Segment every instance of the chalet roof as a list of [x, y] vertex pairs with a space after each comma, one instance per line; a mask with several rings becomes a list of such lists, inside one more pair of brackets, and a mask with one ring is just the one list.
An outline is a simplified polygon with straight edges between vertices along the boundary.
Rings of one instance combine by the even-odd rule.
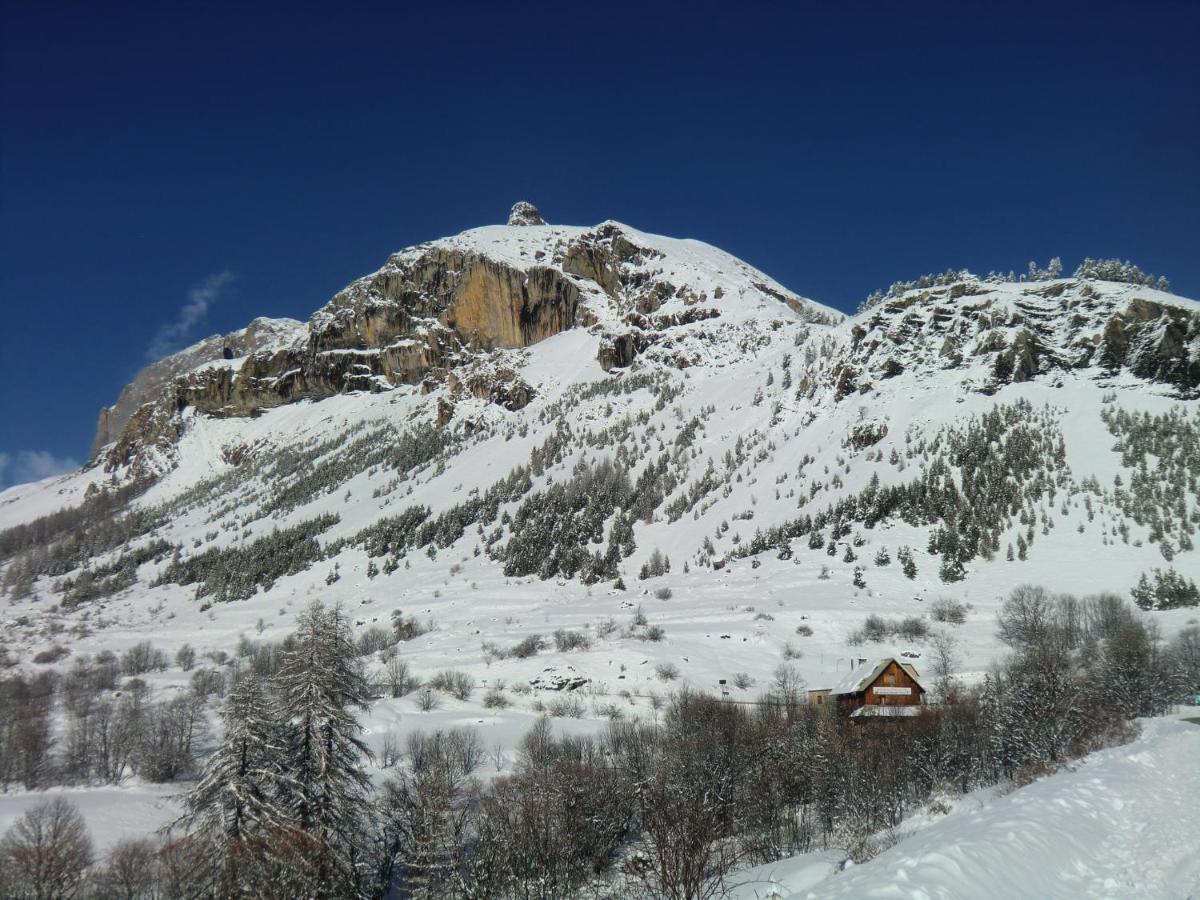
[[867, 660], [854, 668], [836, 684], [831, 689], [832, 695], [849, 695], [863, 692], [873, 683], [890, 663], [895, 662], [915, 681], [922, 691], [927, 690], [918, 677], [914, 668], [892, 657], [887, 657], [874, 660]]

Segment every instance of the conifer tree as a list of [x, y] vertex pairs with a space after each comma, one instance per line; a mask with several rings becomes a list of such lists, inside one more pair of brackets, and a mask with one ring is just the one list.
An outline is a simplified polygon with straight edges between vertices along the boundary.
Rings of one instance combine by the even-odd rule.
[[221, 891], [233, 890], [238, 878], [231, 866], [242, 852], [246, 841], [276, 836], [289, 827], [289, 814], [281, 803], [286, 782], [283, 735], [270, 701], [258, 679], [247, 675], [234, 687], [221, 714], [224, 725], [224, 739], [207, 763], [200, 781], [183, 799], [184, 814], [178, 821], [202, 841], [212, 854], [209, 861], [212, 880], [222, 884]]
[[326, 877], [353, 878], [357, 839], [360, 834], [371, 779], [360, 766], [370, 752], [359, 736], [362, 729], [351, 710], [366, 708], [369, 688], [358, 666], [350, 626], [340, 606], [329, 610], [316, 601], [300, 614], [293, 647], [286, 651], [278, 679], [279, 714], [287, 719], [287, 757], [294, 782], [286, 800], [294, 825], [317, 843], [327, 857], [319, 862]]
[[214, 835], [221, 834], [237, 840], [286, 823], [286, 816], [275, 803], [282, 777], [283, 745], [280, 727], [260, 682], [251, 675], [241, 679], [232, 691], [221, 714], [224, 727], [224, 740], [207, 762], [203, 775], [196, 786], [184, 799], [185, 819], [197, 831]]

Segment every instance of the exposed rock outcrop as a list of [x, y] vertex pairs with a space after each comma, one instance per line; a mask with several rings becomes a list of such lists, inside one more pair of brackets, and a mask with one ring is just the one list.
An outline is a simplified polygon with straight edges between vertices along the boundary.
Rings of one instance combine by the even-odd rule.
[[539, 211], [534, 205], [526, 201], [518, 201], [511, 209], [507, 224], [511, 226], [542, 225], [546, 224]]
[[[731, 305], [741, 315], [762, 309], [764, 301], [784, 303], [806, 321], [837, 321], [837, 314], [788, 293], [745, 264], [703, 244], [645, 235], [611, 221], [589, 229], [547, 226], [535, 207], [524, 202], [514, 205], [507, 226], [489, 226], [394, 253], [380, 270], [347, 286], [311, 317], [306, 327], [291, 321], [286, 340], [256, 341], [256, 325], [233, 335], [211, 338], [149, 368], [101, 418], [95, 447], [112, 446], [104, 461], [112, 468], [128, 465], [138, 451], [168, 443], [181, 427], [163, 421], [169, 409], [177, 415], [189, 407], [210, 416], [253, 416], [263, 410], [304, 399], [318, 400], [341, 393], [386, 391], [405, 384], [434, 389], [453, 380], [456, 390], [514, 411], [529, 403], [535, 392], [522, 378], [494, 363], [501, 352], [525, 348], [578, 325], [600, 335], [599, 363], [606, 369], [627, 366], [650, 347], [661, 342], [660, 360], [683, 368], [693, 359], [663, 334], [724, 315]], [[154, 403], [156, 412], [133, 416], [146, 403]]]
[[1023, 382], [1051, 372], [1094, 368], [1098, 376], [1124, 372], [1173, 387], [1182, 395], [1192, 395], [1200, 385], [1200, 312], [1135, 296], [1120, 290], [1098, 290], [1083, 280], [1065, 280], [1042, 288], [996, 291], [979, 282], [909, 293], [883, 302], [852, 327], [848, 342], [849, 360], [830, 377], [837, 397], [844, 397], [857, 388], [852, 366], [886, 379], [916, 367], [966, 369], [982, 365], [990, 378], [978, 387], [989, 394], [1005, 384]]
[[156, 400], [170, 382], [206, 363], [274, 350], [294, 344], [308, 333], [303, 323], [290, 319], [257, 318], [245, 328], [226, 335], [214, 335], [147, 366], [123, 389], [114, 405], [101, 409], [89, 458], [95, 458], [103, 448], [117, 440], [134, 414], [145, 404]]

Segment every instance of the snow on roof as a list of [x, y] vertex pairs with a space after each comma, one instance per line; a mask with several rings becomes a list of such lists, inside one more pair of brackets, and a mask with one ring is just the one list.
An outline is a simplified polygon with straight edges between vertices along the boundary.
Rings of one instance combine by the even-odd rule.
[[883, 717], [914, 717], [919, 715], [924, 711], [925, 707], [919, 705], [891, 706], [868, 704], [855, 710], [850, 714], [852, 718]]
[[893, 657], [886, 657], [875, 660], [867, 660], [856, 666], [831, 689], [832, 695], [845, 695], [859, 693], [866, 690], [879, 676], [890, 663], [894, 662], [904, 670], [917, 684], [924, 692], [925, 688], [917, 676], [914, 668], [901, 662]]

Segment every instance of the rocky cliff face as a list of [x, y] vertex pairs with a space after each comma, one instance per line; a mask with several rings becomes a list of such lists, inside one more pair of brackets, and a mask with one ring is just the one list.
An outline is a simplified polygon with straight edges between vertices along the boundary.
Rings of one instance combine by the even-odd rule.
[[229, 357], [236, 358], [263, 352], [270, 352], [290, 345], [301, 339], [306, 332], [304, 324], [292, 319], [258, 318], [245, 328], [226, 335], [214, 335], [176, 353], [155, 362], [143, 369], [123, 390], [114, 404], [101, 410], [89, 457], [95, 459], [102, 449], [120, 438], [126, 426], [143, 405], [158, 400], [166, 387], [176, 379], [205, 364]]
[[790, 324], [816, 327], [823, 350], [796, 376], [801, 392], [811, 397], [827, 390], [833, 401], [869, 393], [882, 381], [907, 372], [957, 371], [964, 388], [984, 393], [1056, 372], [1087, 370], [1099, 378], [1125, 375], [1162, 384], [1187, 397], [1200, 391], [1200, 308], [1141, 285], [1073, 279], [1033, 283], [996, 283], [969, 278], [888, 298], [850, 320], [797, 296], [734, 258], [699, 243], [653, 237], [610, 221], [590, 229], [549, 226], [529, 203], [516, 205], [506, 226], [486, 227], [395, 253], [380, 270], [345, 287], [303, 325], [290, 320], [257, 320], [243, 331], [208, 339], [147, 368], [102, 415], [93, 452], [107, 446], [103, 460], [110, 469], [168, 455], [182, 431], [181, 413], [190, 408], [208, 416], [253, 416], [270, 407], [351, 392], [378, 392], [420, 384], [422, 394], [447, 388], [433, 400], [436, 422], [449, 425], [464, 395], [517, 411], [536, 395], [505, 352], [531, 346], [571, 328], [587, 328], [599, 337], [597, 359], [605, 371], [640, 364], [638, 359], [675, 368], [703, 365], [723, 345], [752, 355], [768, 332]]
[[310, 320], [306, 342], [271, 354], [253, 354], [237, 370], [214, 364], [179, 378], [182, 403], [213, 415], [250, 415], [259, 410], [301, 399], [318, 399], [354, 390], [381, 391], [403, 384], [419, 384], [432, 373], [451, 369], [491, 350], [526, 347], [576, 325], [580, 289], [558, 269], [536, 266], [523, 271], [481, 255], [434, 247], [413, 260], [394, 258], [382, 270], [347, 287]]
[[578, 325], [601, 333], [600, 363], [606, 368], [625, 366], [661, 338], [661, 329], [729, 314], [742, 315], [764, 303], [807, 321], [833, 323], [841, 315], [793, 295], [743, 263], [702, 244], [648, 236], [611, 221], [591, 229], [548, 226], [532, 204], [517, 203], [506, 226], [484, 228], [395, 253], [380, 270], [350, 284], [311, 317], [306, 329], [293, 321], [272, 341], [261, 340], [261, 324], [228, 336], [210, 338], [146, 369], [101, 417], [93, 452], [110, 445], [104, 460], [109, 469], [128, 465], [143, 449], [168, 447], [178, 436], [178, 415], [188, 407], [213, 416], [253, 416], [261, 410], [303, 399], [320, 399], [351, 391], [386, 391], [403, 384], [444, 383], [456, 369], [452, 388], [515, 410], [530, 402], [534, 391], [513, 372], [478, 364], [494, 351], [524, 348]]

